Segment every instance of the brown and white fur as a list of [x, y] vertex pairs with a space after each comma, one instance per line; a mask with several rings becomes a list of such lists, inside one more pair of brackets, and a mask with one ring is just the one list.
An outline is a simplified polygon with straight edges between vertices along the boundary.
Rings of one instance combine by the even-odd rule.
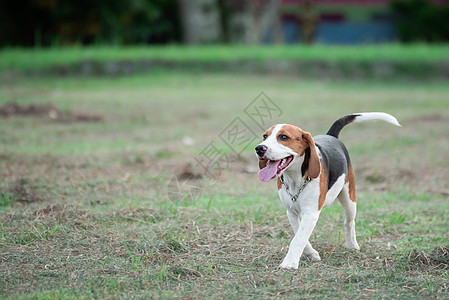
[[[259, 160], [259, 177], [263, 182], [277, 177], [278, 194], [287, 211], [287, 216], [294, 233], [288, 252], [280, 265], [281, 269], [297, 269], [302, 255], [314, 260], [320, 261], [320, 254], [309, 244], [309, 238], [316, 224], [321, 211], [325, 207], [331, 204], [337, 197], [342, 205], [346, 214], [345, 223], [346, 247], [359, 250], [355, 232], [356, 201], [355, 190], [355, 176], [348, 153], [344, 145], [338, 138], [339, 133], [347, 124], [374, 120], [381, 120], [401, 127], [395, 117], [385, 113], [369, 112], [371, 113], [359, 113], [346, 116], [334, 122], [326, 135], [320, 135], [313, 138], [310, 134], [295, 126], [286, 124], [277, 124], [268, 129], [263, 136], [264, 141], [256, 147], [256, 153]], [[296, 199], [291, 197], [299, 193]], [[306, 178], [311, 181], [306, 183]]]

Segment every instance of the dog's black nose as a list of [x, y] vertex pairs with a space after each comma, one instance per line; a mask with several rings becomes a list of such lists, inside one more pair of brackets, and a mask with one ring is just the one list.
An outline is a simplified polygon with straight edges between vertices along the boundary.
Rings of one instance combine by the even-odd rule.
[[267, 147], [264, 145], [258, 145], [255, 149], [255, 150], [258, 156], [259, 155], [261, 158], [264, 155], [267, 150]]

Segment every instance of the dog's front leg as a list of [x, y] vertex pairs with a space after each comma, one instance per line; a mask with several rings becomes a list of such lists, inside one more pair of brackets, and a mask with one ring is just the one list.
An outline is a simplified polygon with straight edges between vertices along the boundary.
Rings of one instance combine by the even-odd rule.
[[[310, 260], [315, 261], [320, 261], [321, 259], [319, 254], [312, 246], [308, 240], [302, 254], [302, 255], [308, 257]], [[287, 210], [287, 216], [295, 235], [296, 235], [297, 232], [299, 228], [300, 223], [299, 216], [295, 213], [289, 210]]]
[[279, 267], [283, 269], [297, 269], [298, 267], [300, 258], [308, 242], [310, 236], [317, 222], [319, 216], [319, 212], [313, 213], [310, 212], [308, 213], [305, 212], [302, 217], [298, 229], [295, 233], [293, 240], [291, 241], [289, 249], [287, 254], [283, 261]]

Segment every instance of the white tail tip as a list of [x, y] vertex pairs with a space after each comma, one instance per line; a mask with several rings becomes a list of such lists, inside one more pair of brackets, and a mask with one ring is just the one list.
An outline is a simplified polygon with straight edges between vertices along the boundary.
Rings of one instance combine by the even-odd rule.
[[360, 123], [358, 122], [374, 121], [378, 120], [380, 121], [384, 121], [399, 127], [403, 127], [402, 126], [397, 120], [395, 117], [389, 114], [381, 112], [368, 112], [364, 113], [357, 113], [353, 115], [358, 115], [354, 120], [354, 122]]

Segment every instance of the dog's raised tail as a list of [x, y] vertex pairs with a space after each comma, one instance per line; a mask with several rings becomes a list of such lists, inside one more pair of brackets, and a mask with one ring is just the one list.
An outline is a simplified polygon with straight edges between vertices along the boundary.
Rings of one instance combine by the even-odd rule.
[[389, 114], [381, 112], [368, 112], [364, 113], [357, 113], [345, 116], [335, 121], [327, 133], [327, 134], [338, 138], [340, 131], [347, 125], [351, 123], [356, 123], [368, 121], [374, 121], [378, 120], [383, 121], [401, 127], [401, 126], [395, 117]]

